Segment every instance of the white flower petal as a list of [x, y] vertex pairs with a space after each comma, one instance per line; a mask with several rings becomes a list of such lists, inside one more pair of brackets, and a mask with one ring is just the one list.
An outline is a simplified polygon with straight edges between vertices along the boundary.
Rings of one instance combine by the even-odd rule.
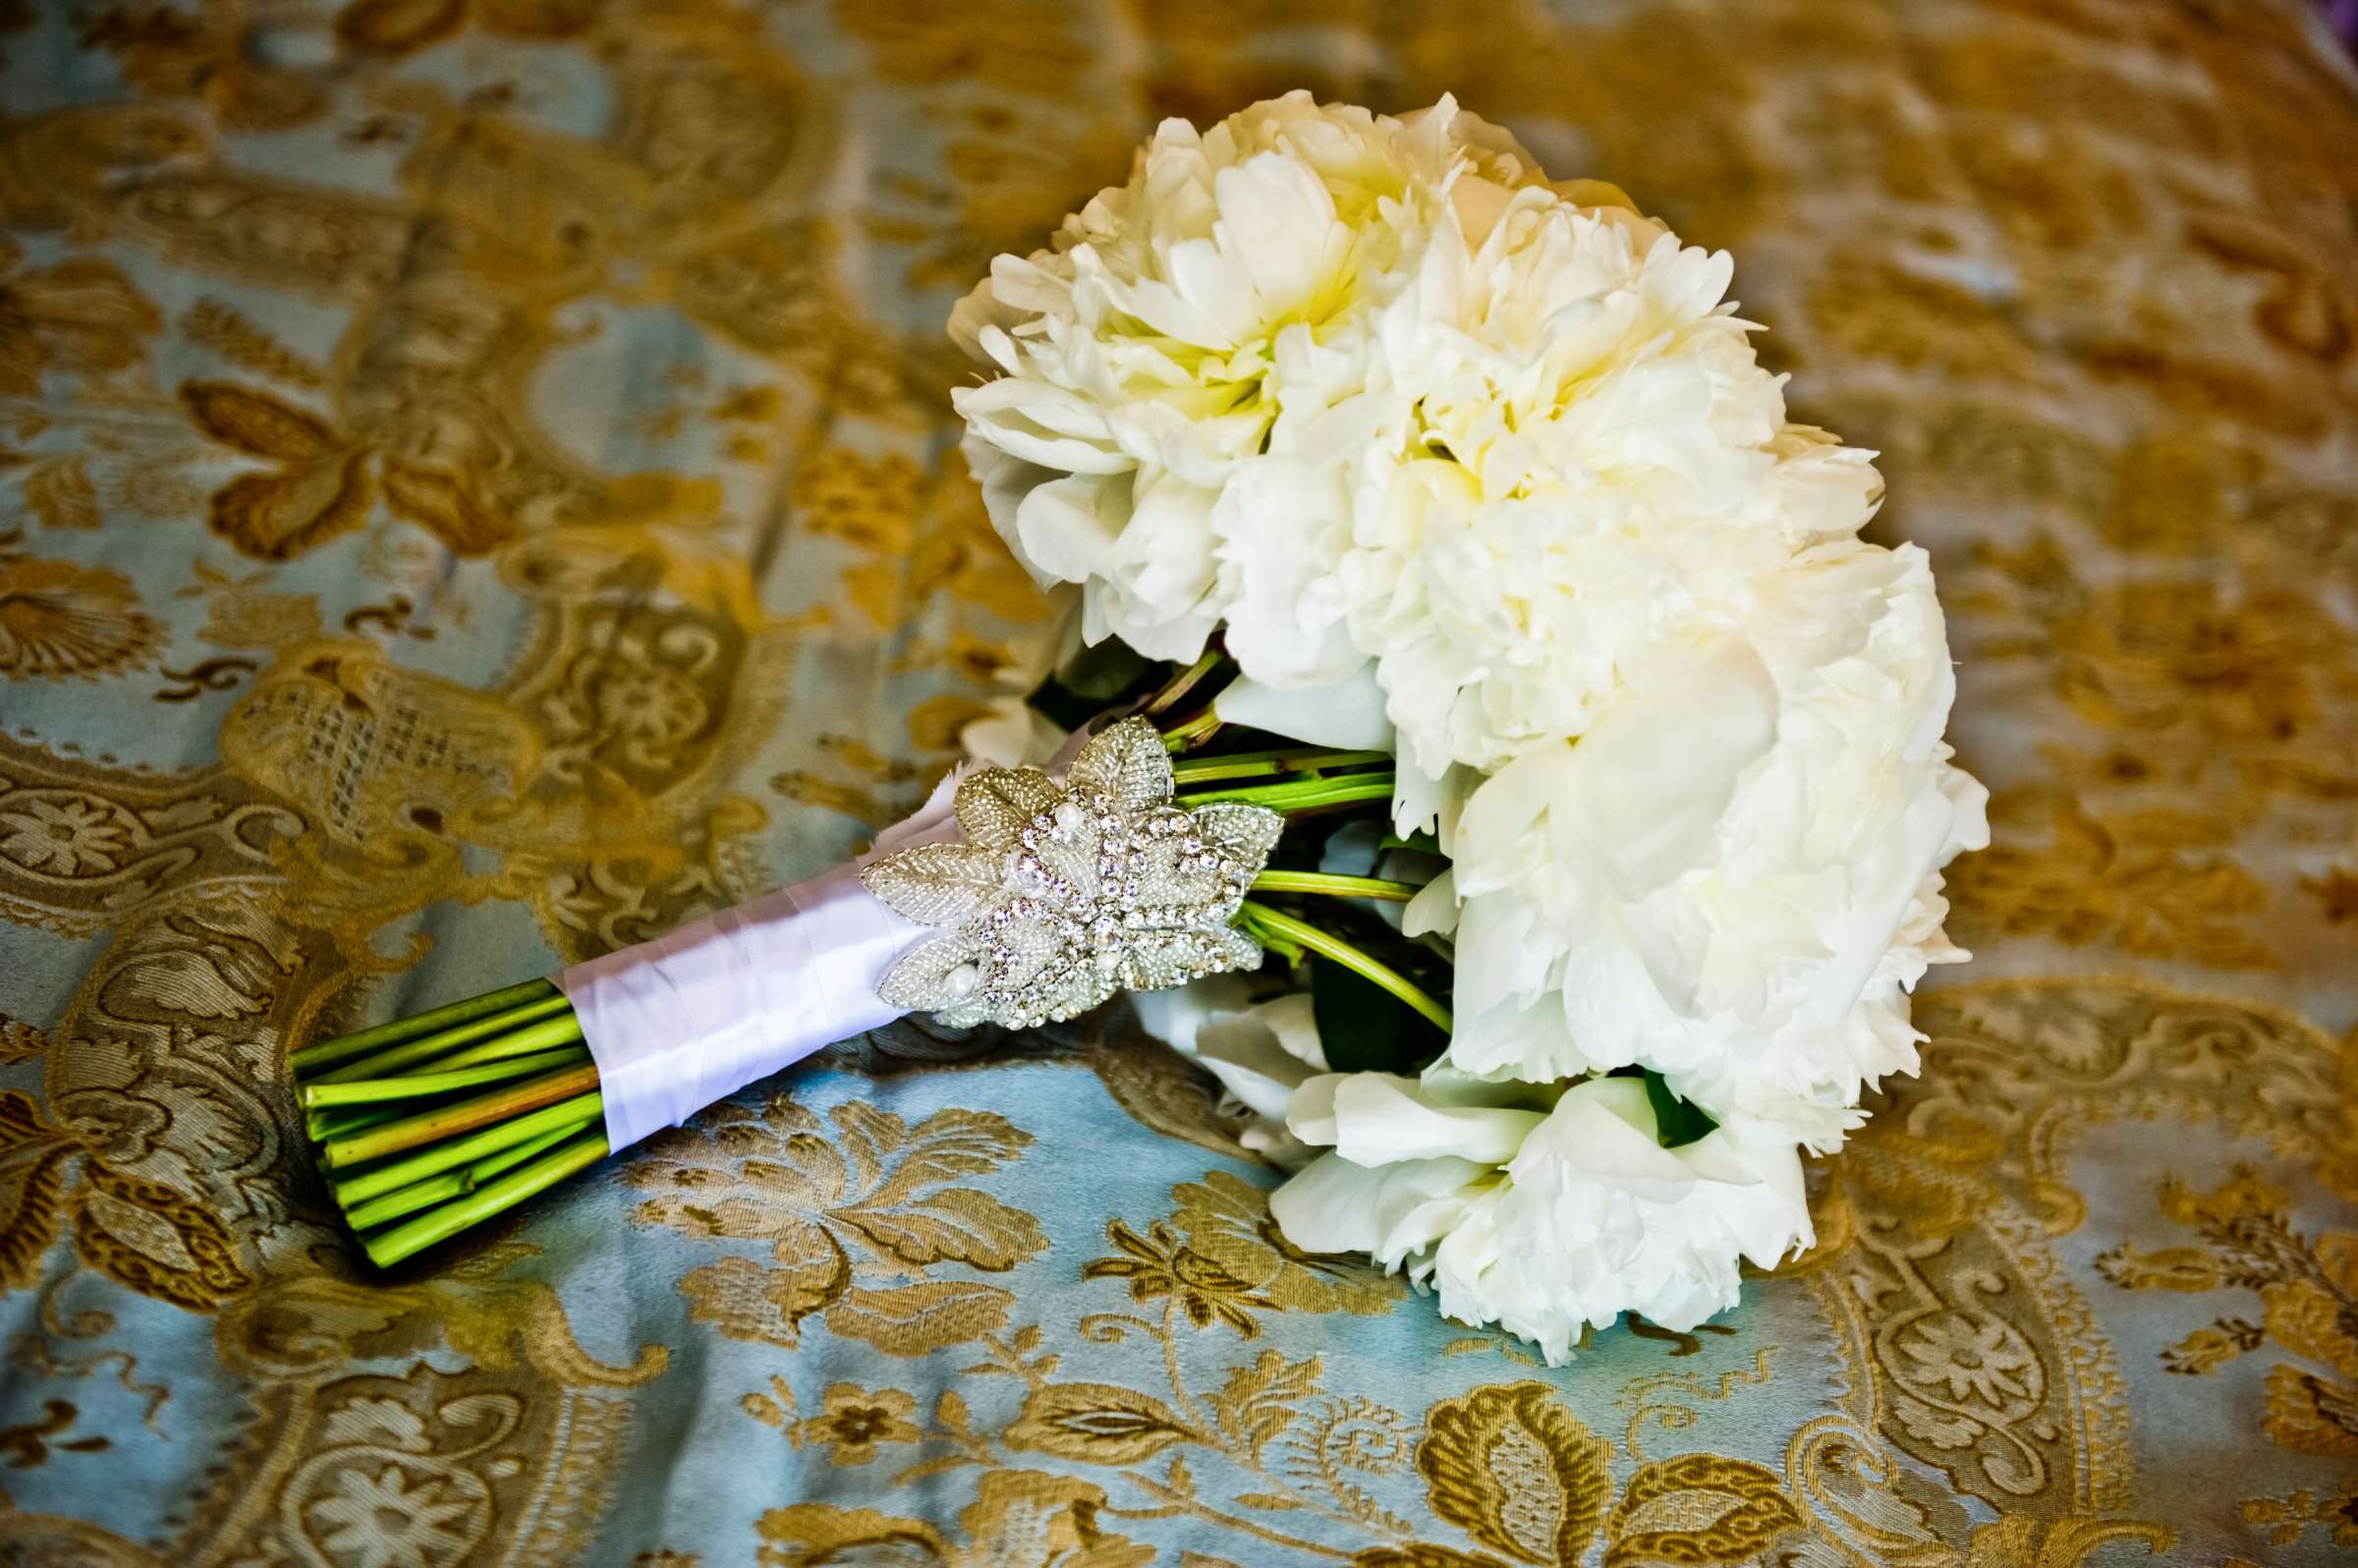
[[[1546, 1113], [1520, 1105], [1481, 1103], [1484, 1099], [1512, 1101], [1529, 1097], [1520, 1089], [1498, 1093], [1486, 1085], [1452, 1094], [1395, 1075], [1363, 1072], [1337, 1075], [1331, 1091], [1333, 1146], [1341, 1156], [1365, 1167], [1450, 1154], [1492, 1164], [1508, 1160]], [[1293, 1129], [1306, 1143], [1324, 1142], [1298, 1124]], [[1307, 1124], [1322, 1131], [1326, 1124], [1322, 1116]]]
[[1025, 558], [1049, 575], [1078, 582], [1094, 576], [1111, 559], [1127, 511], [1127, 475], [1116, 484], [1092, 475], [1076, 474], [1035, 485], [1023, 496], [1016, 513], [1016, 532]]
[[1068, 738], [1065, 730], [1020, 696], [1009, 694], [991, 699], [985, 713], [963, 726], [959, 732], [959, 749], [972, 759], [999, 767], [1042, 766], [1056, 756]]
[[1577, 1087], [1518, 1155], [1507, 1180], [1467, 1209], [1459, 1228], [1437, 1243], [1432, 1274], [1446, 1313], [1472, 1322], [1492, 1321], [1538, 1342], [1551, 1362], [1563, 1361], [1584, 1326], [1605, 1327], [1622, 1311], [1636, 1311], [1664, 1326], [1685, 1329], [1736, 1302], [1740, 1259], [1770, 1265], [1812, 1236], [1798, 1158], [1789, 1140], [1723, 1131], [1678, 1150], [1661, 1150], [1631, 1117], [1643, 1111], [1643, 1089], [1633, 1080], [1607, 1079]]
[[[1290, 993], [1259, 1008], [1214, 1017], [1196, 1034], [1194, 1055], [1238, 1101], [1258, 1116], [1282, 1122], [1293, 1091], [1324, 1066], [1307, 993]], [[1298, 1049], [1308, 1049], [1309, 1056], [1295, 1054]]]
[[1274, 317], [1296, 313], [1312, 304], [1336, 267], [1338, 247], [1348, 243], [1348, 234], [1336, 229], [1334, 202], [1319, 176], [1295, 159], [1269, 151], [1216, 172], [1213, 189], [1221, 217], [1215, 227], [1223, 252], [1238, 260], [1251, 275], [1260, 309]]
[[1248, 676], [1234, 682], [1214, 700], [1215, 713], [1226, 722], [1268, 731], [1309, 745], [1347, 750], [1387, 750], [1394, 732], [1383, 710], [1383, 698], [1370, 668], [1363, 664], [1348, 680], [1328, 685], [1283, 689], [1268, 686]]
[[1454, 869], [1447, 869], [1435, 876], [1409, 901], [1403, 913], [1401, 928], [1403, 935], [1414, 938], [1429, 934], [1450, 935], [1458, 924], [1460, 904], [1455, 888]]
[[976, 434], [1013, 456], [1047, 468], [1078, 474], [1115, 474], [1133, 467], [1133, 460], [1115, 446], [1113, 425], [1103, 412], [1076, 393], [1012, 375], [951, 392], [953, 405]]
[[1308, 1253], [1365, 1253], [1384, 1268], [1398, 1267], [1449, 1233], [1488, 1174], [1483, 1164], [1451, 1157], [1394, 1162], [1376, 1169], [1359, 1166], [1333, 1153], [1318, 1158], [1270, 1195], [1269, 1209], [1289, 1242]]

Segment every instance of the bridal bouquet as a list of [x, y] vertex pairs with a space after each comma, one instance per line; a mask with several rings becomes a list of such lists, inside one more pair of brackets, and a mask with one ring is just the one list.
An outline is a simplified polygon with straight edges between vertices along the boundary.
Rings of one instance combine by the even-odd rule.
[[950, 324], [987, 377], [953, 394], [992, 521], [1042, 589], [1068, 602], [1076, 646], [1039, 705], [1093, 721], [1071, 740], [1030, 714], [995, 728], [1015, 752], [963, 767], [863, 862], [558, 977], [298, 1051], [294, 1071], [334, 1199], [379, 1262], [401, 1259], [827, 1042], [914, 1010], [1017, 1028], [1073, 1016], [1124, 991], [1251, 1116], [1246, 1143], [1294, 1172], [1270, 1203], [1287, 1237], [1308, 1252], [1360, 1252], [1435, 1289], [1445, 1315], [1532, 1338], [1551, 1361], [1626, 1310], [1681, 1329], [1736, 1301], [1740, 1260], [1767, 1267], [1812, 1240], [1799, 1156], [1838, 1147], [1879, 1078], [1917, 1066], [1907, 994], [1930, 965], [1963, 958], [1942, 936], [1941, 867], [1987, 839], [1983, 796], [1940, 740], [1954, 686], [1926, 557], [1858, 539], [1882, 493], [1870, 454], [1792, 422], [1729, 303], [1730, 258], [1686, 246], [1607, 185], [1549, 182], [1525, 148], [1450, 101], [1396, 120], [1292, 93], [1200, 132], [1176, 120], [1035, 255], [999, 257]]

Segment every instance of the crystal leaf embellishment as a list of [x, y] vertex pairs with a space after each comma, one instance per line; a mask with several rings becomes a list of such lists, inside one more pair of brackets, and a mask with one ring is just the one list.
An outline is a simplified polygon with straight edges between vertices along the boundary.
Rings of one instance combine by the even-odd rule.
[[1173, 804], [1174, 778], [1161, 737], [1146, 720], [1132, 716], [1083, 746], [1061, 785], [1037, 768], [983, 768], [959, 784], [952, 807], [966, 841], [922, 845], [870, 864], [862, 883], [890, 909], [919, 924], [948, 928], [900, 958], [877, 984], [882, 1000], [957, 1027], [992, 1022], [1014, 1029], [1072, 1018], [1121, 990], [1158, 989], [1212, 973], [1258, 967], [1261, 946], [1228, 924], [1276, 842], [1284, 819], [1272, 811], [1236, 803], [1214, 803], [1192, 811]]

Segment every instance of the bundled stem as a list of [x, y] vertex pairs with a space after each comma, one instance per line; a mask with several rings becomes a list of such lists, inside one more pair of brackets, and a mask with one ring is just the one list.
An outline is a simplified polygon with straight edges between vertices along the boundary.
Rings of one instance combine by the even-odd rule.
[[542, 979], [304, 1048], [289, 1059], [307, 1129], [336, 1204], [373, 1262], [384, 1267], [501, 1211], [607, 1152], [597, 1076], [569, 1000]]
[[538, 979], [299, 1049], [290, 1057], [290, 1064], [298, 1073], [308, 1073], [368, 1054], [381, 1046], [440, 1034], [444, 1030], [508, 1012], [514, 1008], [557, 994], [555, 985], [545, 979]]
[[1209, 705], [1195, 714], [1163, 731], [1166, 748], [1174, 753], [1189, 751], [1205, 743], [1222, 727], [1221, 721]]
[[1394, 774], [1388, 770], [1310, 777], [1288, 782], [1197, 790], [1182, 789], [1174, 798], [1177, 805], [1193, 808], [1216, 802], [1242, 802], [1266, 807], [1291, 818], [1376, 801], [1388, 801], [1393, 794]]
[[[306, 1130], [333, 1202], [374, 1263], [387, 1267], [485, 1220], [590, 1165], [608, 1151], [598, 1073], [570, 1001], [550, 980], [536, 980], [301, 1048], [289, 1058]], [[1293, 748], [1179, 757], [1172, 764], [1181, 806], [1233, 800], [1261, 805], [1294, 817], [1367, 806], [1391, 798], [1392, 758], [1378, 752]], [[1360, 973], [1446, 1030], [1448, 1010], [1395, 969], [1319, 925], [1253, 898], [1240, 910], [1238, 924], [1282, 954], [1312, 953]], [[1280, 869], [1261, 873], [1256, 894], [1402, 902], [1416, 895], [1416, 884], [1377, 877]], [[1213, 673], [1218, 659], [1211, 655], [1177, 673], [1149, 702], [1151, 711], [1169, 709]], [[1208, 707], [1171, 729], [1175, 752], [1209, 738], [1221, 726]]]

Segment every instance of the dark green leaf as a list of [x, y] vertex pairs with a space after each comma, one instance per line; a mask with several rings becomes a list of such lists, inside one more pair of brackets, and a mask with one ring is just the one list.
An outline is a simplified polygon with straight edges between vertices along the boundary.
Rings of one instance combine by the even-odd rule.
[[1119, 640], [1111, 639], [1076, 650], [1053, 675], [1053, 682], [1078, 696], [1095, 700], [1099, 709], [1126, 693], [1167, 680], [1175, 667], [1165, 662], [1149, 662]]
[[1329, 1067], [1336, 1071], [1378, 1071], [1413, 1075], [1437, 1056], [1448, 1041], [1434, 1025], [1390, 992], [1336, 963], [1314, 958], [1310, 962], [1314, 1013]]
[[1173, 667], [1165, 663], [1150, 663], [1116, 640], [1108, 640], [1093, 647], [1082, 647], [1026, 699], [1030, 706], [1068, 731], [1076, 730], [1089, 720], [1135, 700], [1171, 675]]
[[1316, 870], [1321, 866], [1327, 839], [1344, 818], [1340, 813], [1333, 815], [1312, 816], [1289, 820], [1275, 848], [1265, 864], [1267, 869]]
[[1716, 1129], [1716, 1122], [1697, 1106], [1676, 1096], [1659, 1074], [1647, 1069], [1643, 1074], [1649, 1100], [1657, 1120], [1657, 1141], [1663, 1148], [1672, 1148], [1696, 1142]]
[[1029, 705], [1068, 732], [1077, 729], [1107, 706], [1102, 700], [1083, 696], [1052, 680], [1033, 692], [1028, 699]]

